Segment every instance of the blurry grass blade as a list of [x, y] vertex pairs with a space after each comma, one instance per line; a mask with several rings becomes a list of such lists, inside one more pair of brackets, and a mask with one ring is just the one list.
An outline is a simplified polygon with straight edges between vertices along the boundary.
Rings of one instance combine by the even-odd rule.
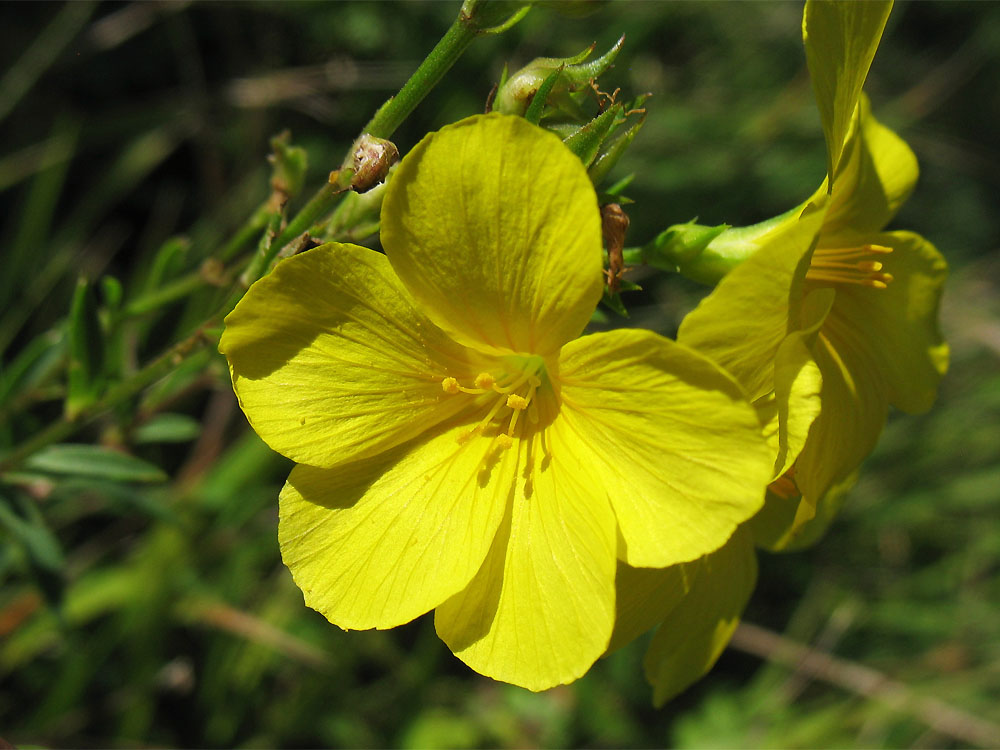
[[0, 322], [0, 352], [4, 351], [39, 304], [72, 267], [81, 243], [90, 235], [94, 226], [115, 203], [130, 191], [177, 148], [191, 127], [187, 121], [166, 124], [133, 140], [97, 182], [86, 190], [80, 203], [60, 225], [49, 245], [48, 262], [31, 274], [18, 303], [8, 305]]
[[132, 434], [132, 442], [136, 444], [153, 443], [180, 443], [187, 442], [196, 438], [200, 435], [202, 427], [199, 421], [185, 414], [173, 413], [165, 413], [157, 415], [134, 430]]
[[78, 122], [64, 116], [58, 118], [53, 128], [53, 134], [45, 144], [39, 162], [43, 165], [32, 182], [22, 209], [18, 213], [19, 224], [12, 243], [5, 250], [4, 273], [0, 278], [0, 303], [6, 304], [11, 301], [20, 284], [36, 270], [40, 251], [50, 234], [55, 221], [55, 212], [65, 181], [70, 159], [75, 150], [80, 127]]
[[65, 354], [65, 335], [60, 331], [53, 330], [36, 337], [21, 350], [15, 359], [0, 370], [0, 407], [7, 407], [8, 403], [35, 387], [51, 373]]
[[87, 22], [97, 5], [93, 2], [67, 2], [46, 28], [36, 37], [31, 45], [16, 62], [9, 68], [0, 81], [0, 122], [16, 107], [20, 100], [51, 65]]
[[104, 357], [104, 336], [98, 314], [96, 297], [90, 284], [84, 279], [79, 279], [75, 290], [69, 320], [69, 346], [68, 391], [65, 403], [66, 418], [72, 419], [84, 408], [88, 406], [98, 398], [103, 385]]
[[19, 503], [21, 513], [17, 512], [9, 498], [0, 494], [0, 523], [12, 536], [23, 544], [27, 552], [40, 567], [53, 572], [61, 571], [65, 562], [63, 553], [58, 541], [45, 524], [43, 516], [32, 503]]
[[163, 282], [172, 278], [184, 268], [186, 255], [191, 243], [187, 237], [171, 237], [161, 245], [155, 256], [148, 275], [143, 285], [147, 294], [159, 289]]
[[24, 461], [25, 469], [61, 475], [102, 478], [126, 482], [159, 482], [167, 480], [167, 476], [161, 469], [141, 459], [100, 446], [84, 444], [55, 444], [42, 449]]
[[602, 145], [608, 135], [619, 121], [623, 111], [621, 105], [614, 105], [564, 140], [565, 145], [580, 158], [585, 167], [589, 167], [599, 152]]
[[63, 598], [65, 558], [58, 540], [46, 524], [43, 516], [34, 503], [25, 500], [19, 495], [18, 512], [12, 505], [6, 496], [0, 495], [0, 523], [23, 547], [32, 576], [48, 602], [52, 607], [60, 607]]

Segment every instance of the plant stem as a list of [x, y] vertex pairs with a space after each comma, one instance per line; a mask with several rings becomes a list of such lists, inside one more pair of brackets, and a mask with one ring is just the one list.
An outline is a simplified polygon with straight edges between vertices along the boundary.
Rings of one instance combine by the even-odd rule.
[[363, 132], [379, 138], [389, 138], [398, 127], [457, 60], [476, 36], [476, 29], [461, 12], [446, 33], [425, 59], [399, 92], [383, 104], [364, 128]]

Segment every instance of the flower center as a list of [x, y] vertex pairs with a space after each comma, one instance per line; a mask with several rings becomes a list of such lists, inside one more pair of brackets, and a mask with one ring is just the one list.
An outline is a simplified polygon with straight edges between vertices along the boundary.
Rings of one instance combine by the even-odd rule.
[[875, 259], [875, 256], [892, 254], [892, 247], [873, 244], [866, 244], [859, 247], [819, 249], [815, 250], [806, 276], [807, 280], [824, 284], [848, 284], [864, 286], [877, 289], [885, 289], [893, 279], [892, 275], [882, 271], [883, 263]]
[[499, 427], [495, 439], [499, 448], [506, 449], [512, 445], [519, 423], [523, 426], [521, 414], [525, 412], [529, 423], [538, 424], [538, 409], [534, 398], [537, 390], [542, 384], [541, 376], [544, 372], [544, 360], [537, 356], [512, 356], [503, 358], [495, 372], [480, 372], [470, 385], [464, 385], [456, 377], [444, 377], [441, 382], [442, 389], [445, 393], [458, 395], [466, 394], [474, 397], [480, 406], [488, 409], [478, 424], [459, 437], [461, 443], [476, 435], [482, 435], [493, 423]]

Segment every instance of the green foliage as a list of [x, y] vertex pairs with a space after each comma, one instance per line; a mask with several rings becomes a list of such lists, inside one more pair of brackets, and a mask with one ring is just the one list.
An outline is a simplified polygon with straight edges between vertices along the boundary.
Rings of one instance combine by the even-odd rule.
[[[967, 746], [974, 744], [908, 703], [824, 683], [818, 674], [729, 650], [714, 673], [659, 712], [640, 676], [644, 640], [615, 653], [573, 686], [534, 695], [475, 676], [447, 653], [427, 617], [393, 632], [342, 633], [307, 608], [281, 562], [275, 540], [276, 496], [289, 466], [248, 431], [229, 388], [225, 362], [215, 351], [220, 317], [247, 279], [302, 233], [361, 242], [377, 231], [377, 212], [354, 194], [331, 216], [335, 198], [309, 203], [373, 113], [406, 79], [456, 16], [457, 3], [67, 4], [12, 5], [3, 10], [0, 92], [0, 265], [0, 465], [53, 424], [67, 426], [0, 482], [0, 735], [17, 745], [471, 747]], [[934, 240], [954, 267], [943, 318], [954, 361], [934, 412], [893, 419], [825, 540], [810, 551], [761, 557], [761, 577], [746, 619], [907, 684], [913, 699], [934, 697], [996, 726], [1000, 701], [1000, 534], [996, 524], [1000, 411], [996, 182], [1000, 11], [991, 5], [926, 3], [897, 6], [867, 87], [885, 120], [909, 140], [923, 163], [923, 182], [897, 222]], [[601, 89], [653, 93], [609, 141], [586, 149], [599, 190], [629, 173], [628, 196], [637, 206], [626, 241], [637, 248], [696, 215], [706, 225], [748, 225], [807, 197], [825, 172], [823, 143], [799, 42], [800, 6], [781, 4], [606, 4], [580, 19], [536, 8], [504, 35], [481, 37], [392, 137], [404, 153], [429, 129], [481, 110], [505, 62], [515, 71], [534, 59], [627, 41]], [[643, 289], [624, 293], [631, 324], [671, 333], [702, 291], [637, 267], [627, 276]]]

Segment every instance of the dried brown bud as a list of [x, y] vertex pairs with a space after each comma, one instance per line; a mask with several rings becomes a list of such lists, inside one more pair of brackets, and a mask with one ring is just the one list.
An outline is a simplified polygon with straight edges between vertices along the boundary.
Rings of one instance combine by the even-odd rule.
[[629, 225], [629, 218], [618, 203], [612, 203], [601, 206], [602, 234], [608, 256], [608, 268], [605, 272], [609, 291], [613, 293], [618, 291], [622, 275], [625, 270], [623, 254], [625, 235]]
[[358, 138], [353, 147], [353, 162], [354, 174], [351, 181], [351, 188], [359, 193], [365, 192], [383, 181], [388, 173], [389, 169], [399, 158], [398, 148], [390, 141], [372, 136], [368, 134], [364, 134]]

